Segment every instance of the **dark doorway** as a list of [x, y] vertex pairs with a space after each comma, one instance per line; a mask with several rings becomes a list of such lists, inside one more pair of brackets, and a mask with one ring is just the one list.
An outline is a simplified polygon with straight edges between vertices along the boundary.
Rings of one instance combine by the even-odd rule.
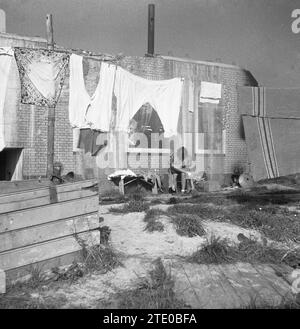
[[17, 168], [18, 163], [21, 159], [20, 157], [22, 152], [22, 148], [4, 148], [0, 153], [0, 180], [4, 180], [9, 181], [11, 180]]
[[132, 119], [136, 124], [135, 132], [138, 133], [142, 133], [146, 135], [148, 142], [148, 148], [151, 148], [151, 134], [153, 133], [157, 133], [160, 135], [164, 133], [164, 129], [158, 114], [157, 113], [152, 106], [148, 103], [146, 103], [136, 112]]

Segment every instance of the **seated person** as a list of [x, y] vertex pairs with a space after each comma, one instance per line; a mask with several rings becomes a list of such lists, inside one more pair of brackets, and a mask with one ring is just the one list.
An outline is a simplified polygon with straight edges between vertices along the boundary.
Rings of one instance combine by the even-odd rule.
[[169, 185], [171, 185], [172, 190], [175, 191], [178, 189], [176, 187], [177, 183], [177, 176], [181, 174], [181, 190], [183, 193], [186, 192], [186, 180], [190, 178], [191, 186], [191, 190], [193, 190], [194, 186], [193, 182], [191, 178], [191, 172], [195, 170], [195, 166], [193, 165], [193, 161], [191, 157], [189, 156], [187, 151], [186, 148], [182, 147], [177, 151], [176, 157], [174, 157], [174, 153], [171, 154], [170, 163], [170, 168]]

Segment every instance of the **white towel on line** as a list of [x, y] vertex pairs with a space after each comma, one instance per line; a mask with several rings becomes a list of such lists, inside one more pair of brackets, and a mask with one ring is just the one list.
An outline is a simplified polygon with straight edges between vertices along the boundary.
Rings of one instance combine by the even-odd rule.
[[201, 81], [200, 101], [200, 102], [204, 103], [208, 103], [219, 104], [219, 100], [221, 99], [221, 95], [222, 85], [220, 84], [203, 81]]
[[115, 72], [116, 68], [115, 65], [109, 64], [102, 62], [101, 65], [99, 81], [94, 93], [91, 98], [86, 90], [85, 86], [82, 63], [83, 57], [75, 54], [70, 55], [70, 80], [69, 111], [69, 120], [72, 127], [83, 128], [90, 128], [105, 131], [109, 131], [111, 116], [112, 95]]

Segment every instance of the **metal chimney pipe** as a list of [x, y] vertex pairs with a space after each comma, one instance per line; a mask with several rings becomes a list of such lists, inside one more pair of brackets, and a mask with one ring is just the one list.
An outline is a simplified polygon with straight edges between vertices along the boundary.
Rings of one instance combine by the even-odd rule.
[[155, 5], [153, 4], [149, 4], [148, 7], [148, 50], [147, 54], [151, 56], [154, 56], [154, 36], [155, 18]]

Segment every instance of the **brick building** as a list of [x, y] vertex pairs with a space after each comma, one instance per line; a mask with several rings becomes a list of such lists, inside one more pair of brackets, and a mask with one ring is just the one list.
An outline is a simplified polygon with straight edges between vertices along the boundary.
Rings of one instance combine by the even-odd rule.
[[[190, 133], [192, 137], [188, 142], [183, 142], [192, 150], [194, 161], [203, 162], [205, 171], [214, 176], [223, 184], [226, 176], [232, 173], [234, 168], [238, 166], [248, 170], [248, 161], [242, 123], [237, 104], [237, 86], [258, 85], [251, 73], [237, 66], [211, 62], [197, 61], [166, 56], [144, 57], [135, 57], [131, 56], [117, 57], [110, 56], [112, 61], [132, 73], [145, 78], [157, 80], [181, 77], [193, 81], [195, 100], [198, 96], [201, 81], [213, 82], [222, 84], [222, 98], [216, 112], [210, 112], [203, 108], [201, 103], [196, 102], [193, 111], [188, 111], [183, 105], [180, 113], [179, 124], [179, 132]], [[7, 147], [0, 154], [0, 161], [3, 174], [0, 179], [9, 179], [17, 163], [22, 161], [22, 173], [23, 179], [35, 178], [46, 175], [47, 159], [47, 109], [37, 106], [20, 104], [20, 83], [16, 64], [12, 62], [4, 110], [5, 116], [5, 136]], [[114, 168], [99, 170], [96, 164], [96, 158], [82, 151], [73, 152], [73, 136], [68, 117], [69, 82], [67, 76], [56, 110], [55, 133], [55, 160], [61, 162], [64, 167], [63, 174], [72, 171], [86, 178], [94, 176], [106, 177]], [[101, 56], [94, 55], [84, 58], [83, 65], [85, 82], [88, 93], [92, 94], [98, 82]], [[39, 37], [24, 37], [0, 32], [0, 46], [15, 46], [39, 48], [46, 48], [46, 40]], [[169, 154], [168, 149], [159, 150], [155, 149], [124, 149], [128, 155], [145, 159], [143, 166], [146, 167], [149, 162], [155, 158], [158, 165], [168, 160]], [[214, 150], [208, 145], [199, 147], [196, 136], [197, 132], [204, 133], [212, 140], [217, 134], [220, 142], [221, 135], [221, 146]], [[182, 98], [184, 103], [185, 91]], [[115, 167], [119, 166], [118, 162]]]

